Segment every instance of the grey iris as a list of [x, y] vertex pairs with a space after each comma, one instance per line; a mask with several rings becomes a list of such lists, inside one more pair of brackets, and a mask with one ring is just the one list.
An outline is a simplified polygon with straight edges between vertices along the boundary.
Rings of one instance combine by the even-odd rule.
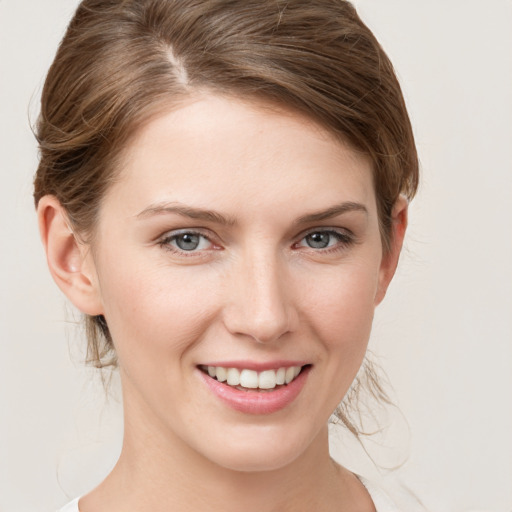
[[330, 241], [330, 234], [326, 232], [315, 232], [317, 233], [312, 233], [306, 236], [306, 241], [309, 246], [313, 248], [324, 248], [328, 246]]
[[176, 237], [176, 244], [181, 250], [188, 251], [195, 250], [199, 245], [200, 239], [200, 235], [195, 234], [191, 233], [185, 233]]

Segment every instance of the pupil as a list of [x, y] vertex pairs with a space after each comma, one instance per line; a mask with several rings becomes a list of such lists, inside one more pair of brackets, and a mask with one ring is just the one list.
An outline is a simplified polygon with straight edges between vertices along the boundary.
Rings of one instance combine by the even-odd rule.
[[199, 244], [199, 235], [192, 234], [188, 233], [190, 234], [185, 234], [181, 235], [176, 239], [176, 243], [179, 248], [183, 250], [187, 251], [193, 250], [197, 248]]
[[330, 238], [330, 235], [327, 233], [313, 233], [309, 235], [308, 234], [307, 239], [308, 245], [313, 248], [324, 248], [328, 246]]

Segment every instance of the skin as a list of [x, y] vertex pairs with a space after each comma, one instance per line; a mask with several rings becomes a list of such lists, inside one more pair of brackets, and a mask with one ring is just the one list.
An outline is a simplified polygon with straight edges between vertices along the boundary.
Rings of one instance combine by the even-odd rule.
[[[328, 417], [346, 393], [364, 358], [375, 307], [382, 299], [396, 267], [406, 225], [407, 202], [400, 198], [393, 212], [394, 230], [391, 251], [383, 255], [370, 162], [362, 155], [339, 143], [313, 122], [285, 110], [204, 93], [176, 109], [158, 116], [142, 128], [126, 150], [120, 175], [103, 200], [92, 247], [82, 244], [69, 228], [64, 210], [53, 196], [45, 196], [39, 203], [40, 226], [52, 275], [65, 294], [84, 313], [106, 316], [119, 358], [125, 414], [125, 436], [121, 458], [112, 473], [97, 489], [80, 500], [80, 512], [109, 511], [211, 510], [236, 511], [375, 510], [370, 498], [356, 477], [329, 458], [327, 427]], [[246, 414], [227, 407], [203, 383], [198, 365], [213, 361], [247, 360], [266, 363], [282, 359], [307, 362], [312, 367], [300, 395], [284, 409], [270, 414]], [[199, 244], [193, 251], [180, 250], [177, 235], [185, 232], [200, 233]], [[327, 248], [311, 247], [312, 233], [321, 233]], [[197, 210], [215, 212], [215, 216], [197, 216]]]

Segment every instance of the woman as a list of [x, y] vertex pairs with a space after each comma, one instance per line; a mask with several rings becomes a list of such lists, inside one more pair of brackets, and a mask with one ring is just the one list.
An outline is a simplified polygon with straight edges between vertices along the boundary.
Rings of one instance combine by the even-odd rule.
[[412, 131], [401, 93], [389, 59], [347, 1], [251, 1], [84, 0], [77, 9], [46, 80], [37, 133], [42, 155], [34, 186], [40, 228], [51, 274], [62, 291], [86, 316], [90, 356], [97, 366], [117, 365], [121, 376], [125, 421], [123, 449], [117, 465], [101, 485], [63, 510], [69, 511], [250, 510], [389, 510], [382, 493], [329, 458], [327, 424], [333, 411], [357, 434], [342, 404], [364, 360], [375, 307], [382, 301], [396, 268], [407, 223], [407, 204], [417, 188], [418, 166]]

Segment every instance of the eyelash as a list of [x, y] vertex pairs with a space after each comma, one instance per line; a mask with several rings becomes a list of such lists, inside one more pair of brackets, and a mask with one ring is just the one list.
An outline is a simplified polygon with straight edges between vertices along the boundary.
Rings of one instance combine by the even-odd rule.
[[216, 245], [211, 241], [210, 237], [199, 231], [191, 230], [182, 230], [177, 232], [172, 232], [165, 235], [158, 243], [164, 249], [176, 254], [186, 257], [197, 257], [204, 254], [204, 250], [197, 251], [195, 250], [187, 251], [174, 246], [170, 244], [181, 236], [188, 235], [197, 236], [202, 238], [206, 240], [211, 244]]
[[[328, 229], [322, 229], [316, 228], [302, 234], [298, 242], [294, 243], [292, 247], [295, 248], [304, 247], [316, 253], [322, 253], [322, 254], [339, 252], [344, 250], [356, 242], [355, 237], [350, 233], [344, 230]], [[215, 245], [209, 236], [199, 231], [191, 230], [180, 230], [182, 231], [168, 233], [158, 241], [158, 245], [171, 252], [186, 257], [198, 257], [204, 255], [205, 251], [218, 249], [193, 250], [187, 251], [171, 245], [172, 242], [176, 240], [181, 236], [188, 235], [197, 236], [206, 240], [211, 244]], [[315, 234], [327, 234], [334, 237], [338, 242], [332, 246], [328, 246], [324, 248], [316, 248], [300, 245], [307, 237]]]
[[323, 254], [339, 252], [344, 250], [355, 243], [355, 238], [353, 234], [345, 230], [340, 230], [329, 228], [321, 229], [320, 227], [309, 231], [302, 235], [299, 241], [293, 245], [296, 247], [309, 236], [316, 234], [327, 234], [335, 238], [338, 241], [332, 246], [328, 246], [324, 248], [317, 248], [302, 246], [315, 252], [319, 252]]

